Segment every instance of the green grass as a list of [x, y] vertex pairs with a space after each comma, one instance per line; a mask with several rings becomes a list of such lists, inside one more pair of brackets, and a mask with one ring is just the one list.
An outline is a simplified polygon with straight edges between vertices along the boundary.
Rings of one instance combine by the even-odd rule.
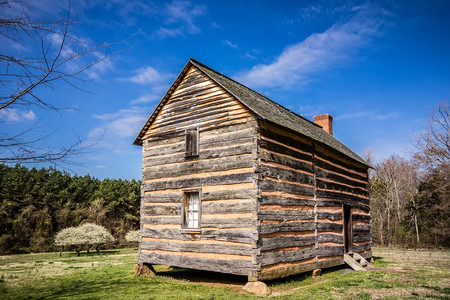
[[[99, 256], [94, 253], [88, 255], [84, 253], [78, 258], [75, 253], [64, 252], [61, 258], [58, 253], [46, 253], [22, 255], [0, 256], [0, 299], [103, 299], [107, 298], [120, 299], [243, 299], [258, 298], [241, 290], [247, 279], [243, 277], [206, 272], [170, 268], [162, 266], [155, 266], [159, 276], [149, 277], [135, 277], [134, 266], [137, 259], [137, 249], [121, 249], [101, 252]], [[314, 278], [308, 273], [267, 282], [273, 292], [272, 299], [370, 299], [377, 298], [400, 299], [411, 298], [450, 299], [450, 251], [411, 251], [398, 249], [374, 248], [376, 270], [366, 272], [350, 272], [343, 268], [334, 268], [323, 270], [321, 278]]]

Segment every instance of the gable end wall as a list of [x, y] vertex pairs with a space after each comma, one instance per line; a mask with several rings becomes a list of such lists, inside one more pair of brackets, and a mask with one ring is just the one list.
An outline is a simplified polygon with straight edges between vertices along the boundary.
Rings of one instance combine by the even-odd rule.
[[[246, 275], [255, 270], [255, 257], [254, 253], [256, 225], [256, 194], [254, 168], [256, 160], [256, 129], [257, 123], [254, 116], [234, 98], [192, 66], [170, 96], [143, 137], [143, 173], [141, 211], [141, 231], [138, 264], [160, 264], [188, 268]], [[182, 211], [183, 189], [196, 188], [200, 189], [201, 207], [201, 231], [182, 230]], [[185, 130], [199, 127], [199, 157], [185, 158]]]

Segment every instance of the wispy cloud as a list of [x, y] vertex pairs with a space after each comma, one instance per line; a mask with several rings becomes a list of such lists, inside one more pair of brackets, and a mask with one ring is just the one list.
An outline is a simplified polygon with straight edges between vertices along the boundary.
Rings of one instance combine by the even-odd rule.
[[93, 118], [100, 120], [100, 124], [89, 131], [88, 138], [95, 139], [102, 137], [98, 145], [100, 148], [107, 148], [116, 153], [122, 153], [127, 151], [131, 151], [130, 146], [134, 138], [137, 134], [148, 118], [151, 110], [135, 106], [125, 109], [121, 109], [115, 112], [93, 115]]
[[325, 71], [332, 67], [339, 66], [346, 62], [349, 62], [357, 53], [361, 49], [369, 45], [372, 40], [380, 34], [383, 25], [385, 21], [385, 11], [382, 9], [373, 5], [367, 4], [363, 6], [353, 8], [354, 14], [347, 22], [338, 22], [322, 33], [314, 33], [303, 41], [285, 48], [272, 64], [258, 64], [250, 70], [236, 76], [238, 80], [252, 87], [276, 88], [274, 87], [289, 88], [304, 84], [316, 73]]
[[395, 119], [399, 117], [399, 113], [395, 112], [380, 114], [376, 112], [372, 111], [362, 111], [358, 112], [340, 115], [336, 115], [335, 119], [337, 120], [356, 119], [364, 118], [373, 121], [381, 121], [386, 120]]
[[239, 46], [235, 43], [230, 42], [232, 41], [227, 40], [223, 40], [222, 42], [223, 44], [232, 48], [237, 49], [238, 47]]
[[180, 1], [176, 0], [167, 4], [163, 10], [162, 13], [166, 18], [165, 22], [167, 26], [160, 27], [156, 32], [159, 37], [163, 38], [168, 37], [181, 36], [185, 36], [185, 34], [197, 34], [201, 32], [201, 30], [196, 23], [196, 19], [201, 16], [207, 14], [207, 9], [205, 5], [194, 4], [190, 1]]

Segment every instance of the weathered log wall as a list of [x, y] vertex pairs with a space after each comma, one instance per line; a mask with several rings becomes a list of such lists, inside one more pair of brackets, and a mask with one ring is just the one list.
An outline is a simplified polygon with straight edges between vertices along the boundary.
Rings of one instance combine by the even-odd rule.
[[258, 208], [260, 251], [257, 260], [261, 267], [258, 278], [267, 279], [291, 275], [316, 268], [341, 264], [344, 251], [343, 228], [343, 204], [351, 205], [353, 214], [353, 250], [359, 252], [370, 252], [370, 220], [367, 190], [367, 170], [365, 166], [345, 159], [328, 148], [320, 145], [271, 123], [260, 122], [259, 155], [261, 159], [257, 171], [260, 175], [259, 185], [260, 199]]
[[[256, 161], [256, 119], [243, 105], [206, 77], [196, 67], [191, 67], [158, 114], [143, 139], [143, 173], [141, 215], [141, 235], [139, 257], [139, 263], [159, 264], [245, 275], [254, 270], [254, 255], [256, 224], [256, 195], [254, 166]], [[187, 188], [201, 188], [201, 231], [182, 230], [182, 211], [183, 191]], [[194, 158], [185, 158], [185, 129], [199, 127], [199, 156]]]
[[321, 203], [318, 207], [318, 218], [323, 224], [339, 224], [339, 226], [330, 231], [326, 225], [322, 228], [318, 229], [318, 235], [319, 243], [330, 245], [333, 243], [339, 244], [342, 249], [343, 240], [336, 240], [336, 235], [342, 237], [343, 211], [342, 204], [351, 207], [352, 225], [352, 251], [362, 254], [367, 257], [371, 255], [370, 214], [368, 187], [368, 178], [367, 167], [344, 157], [334, 150], [324, 146], [315, 144], [315, 161], [317, 189], [316, 196], [317, 201]]

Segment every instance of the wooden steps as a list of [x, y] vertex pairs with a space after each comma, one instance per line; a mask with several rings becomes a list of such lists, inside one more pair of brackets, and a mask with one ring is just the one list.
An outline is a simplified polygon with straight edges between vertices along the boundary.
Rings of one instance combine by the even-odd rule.
[[365, 259], [359, 254], [357, 253], [346, 253], [348, 254], [344, 254], [344, 261], [352, 268], [357, 271], [366, 271], [369, 269], [373, 269], [374, 267]]

